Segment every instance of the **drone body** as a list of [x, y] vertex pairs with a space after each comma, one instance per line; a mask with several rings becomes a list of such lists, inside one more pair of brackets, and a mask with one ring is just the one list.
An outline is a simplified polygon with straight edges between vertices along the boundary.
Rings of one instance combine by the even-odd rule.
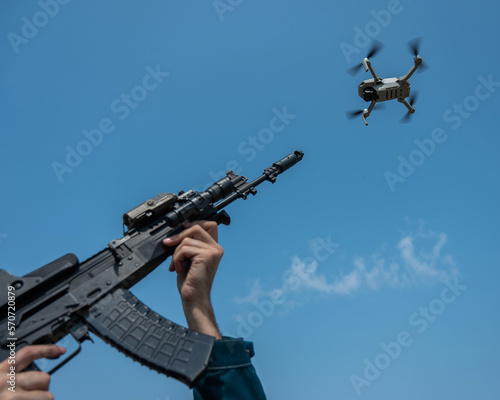
[[374, 79], [366, 80], [359, 84], [358, 91], [359, 96], [368, 102], [375, 100], [379, 102], [402, 98], [403, 99], [407, 98], [410, 94], [411, 85], [409, 80], [401, 81], [397, 78], [388, 78], [386, 79], [382, 79], [378, 81]]
[[415, 109], [412, 105], [414, 101], [414, 97], [407, 101], [410, 95], [411, 85], [409, 79], [422, 63], [422, 57], [418, 55], [418, 46], [415, 40], [411, 47], [414, 53], [414, 63], [408, 72], [402, 76], [398, 77], [382, 79], [376, 74], [369, 58], [375, 54], [383, 45], [377, 43], [367, 57], [356, 67], [354, 71], [362, 66], [367, 73], [369, 70], [373, 78], [365, 80], [358, 85], [358, 95], [365, 101], [370, 103], [369, 108], [349, 113], [353, 116], [361, 114], [366, 125], [368, 125], [366, 118], [370, 115], [377, 102], [383, 102], [396, 99], [405, 105], [408, 111], [405, 118], [414, 113]]

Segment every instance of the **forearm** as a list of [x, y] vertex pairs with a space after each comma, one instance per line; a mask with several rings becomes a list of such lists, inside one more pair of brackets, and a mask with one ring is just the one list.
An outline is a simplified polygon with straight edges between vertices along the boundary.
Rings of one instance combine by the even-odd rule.
[[217, 339], [221, 339], [222, 337], [217, 325], [212, 306], [209, 301], [204, 304], [189, 304], [183, 303], [184, 312], [189, 329], [214, 337]]

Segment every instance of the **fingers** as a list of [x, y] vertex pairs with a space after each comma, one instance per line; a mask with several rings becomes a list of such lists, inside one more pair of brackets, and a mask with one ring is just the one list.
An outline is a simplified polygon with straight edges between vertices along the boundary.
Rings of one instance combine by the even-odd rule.
[[21, 349], [16, 353], [15, 365], [17, 371], [21, 371], [29, 365], [35, 360], [43, 358], [52, 358], [57, 357], [65, 353], [66, 349], [63, 347], [55, 345], [35, 345], [31, 346], [28, 346]]
[[218, 242], [218, 226], [216, 222], [212, 221], [198, 221], [194, 223], [187, 223], [185, 226], [188, 228], [194, 225], [198, 225], [206, 231], [214, 240], [214, 241]]
[[47, 373], [39, 371], [29, 371], [18, 374], [16, 378], [16, 386], [21, 388], [25, 390], [39, 390], [46, 391], [49, 389], [50, 381], [51, 376]]
[[185, 238], [189, 237], [208, 243], [212, 244], [217, 243], [218, 238], [217, 223], [213, 221], [195, 221], [197, 222], [188, 223], [184, 225], [186, 229], [180, 233], [171, 237], [164, 239], [163, 243], [168, 246], [173, 246], [178, 244]]
[[223, 254], [222, 248], [217, 242], [217, 224], [213, 221], [197, 221], [192, 223], [188, 223], [184, 225], [186, 229], [178, 234], [165, 239], [163, 243], [168, 246], [177, 246], [172, 257], [169, 269], [171, 271], [176, 271], [177, 273], [186, 272], [186, 262], [190, 262], [194, 260], [209, 262], [216, 259], [220, 260]]
[[0, 363], [0, 372], [2, 375], [12, 367], [15, 367], [16, 372], [15, 379], [15, 393], [8, 392], [8, 382], [0, 382], [0, 400], [10, 398], [20, 400], [53, 400], [54, 396], [48, 391], [50, 383], [50, 375], [44, 372], [38, 371], [28, 371], [20, 372], [34, 361], [41, 358], [50, 358], [57, 357], [65, 353], [66, 349], [60, 346], [54, 345], [31, 345], [22, 348], [14, 355]]
[[[54, 400], [54, 398], [53, 394], [47, 391], [33, 390], [35, 391], [22, 391], [20, 392], [16, 390], [15, 397], [8, 397], [8, 399], [17, 400]], [[2, 400], [5, 398], [1, 397], [0, 398]]]
[[223, 254], [222, 247], [215, 243], [214, 244], [210, 244], [188, 237], [182, 240], [182, 242], [176, 249], [173, 255], [170, 267], [170, 271], [175, 271], [178, 273], [184, 272], [185, 268], [186, 262], [193, 262], [204, 260], [204, 263], [213, 264], [212, 260], [217, 260], [221, 258]]

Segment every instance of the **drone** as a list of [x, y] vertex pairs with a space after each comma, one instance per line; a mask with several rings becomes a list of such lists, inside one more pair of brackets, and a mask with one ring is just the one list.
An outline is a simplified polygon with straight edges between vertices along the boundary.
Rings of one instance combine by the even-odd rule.
[[384, 44], [376, 41], [367, 55], [361, 63], [348, 70], [349, 74], [354, 74], [358, 72], [361, 67], [372, 74], [373, 78], [365, 80], [358, 85], [358, 95], [364, 100], [371, 103], [366, 109], [347, 112], [348, 118], [353, 118], [358, 115], [362, 115], [365, 125], [368, 125], [367, 119], [373, 110], [376, 103], [378, 103], [396, 99], [408, 109], [407, 114], [403, 117], [402, 122], [408, 122], [410, 115], [416, 111], [413, 105], [416, 100], [416, 96], [415, 92], [410, 98], [410, 91], [411, 87], [409, 79], [419, 67], [421, 71], [427, 69], [419, 53], [420, 38], [416, 38], [408, 43], [411, 52], [414, 56], [414, 63], [408, 72], [402, 76], [398, 77], [382, 79], [375, 72], [370, 59], [381, 50]]

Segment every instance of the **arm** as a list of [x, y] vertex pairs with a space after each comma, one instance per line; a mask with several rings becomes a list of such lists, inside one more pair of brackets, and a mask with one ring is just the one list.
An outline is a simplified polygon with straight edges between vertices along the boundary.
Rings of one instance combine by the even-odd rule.
[[217, 326], [210, 298], [211, 289], [223, 251], [222, 247], [217, 242], [217, 223], [208, 221], [204, 221], [186, 225], [187, 229], [175, 236], [165, 239], [163, 243], [168, 246], [177, 245], [171, 261], [169, 270], [177, 272], [177, 283], [188, 327], [193, 330], [221, 339], [222, 337]]
[[15, 379], [11, 383], [6, 379], [0, 379], [0, 400], [53, 400], [54, 396], [49, 391], [50, 375], [44, 372], [36, 371], [32, 371], [20, 372], [37, 359], [51, 357], [57, 357], [65, 353], [65, 349], [59, 346], [53, 345], [31, 345], [23, 348], [16, 353], [15, 358], [9, 358], [0, 363], [0, 376], [5, 377], [12, 371], [11, 367], [15, 365]]
[[175, 236], [164, 240], [164, 244], [168, 246], [178, 245], [171, 260], [170, 271], [177, 271], [177, 282], [187, 322], [190, 329], [213, 336], [217, 339], [214, 346], [206, 374], [194, 388], [194, 400], [210, 399], [227, 400], [233, 399], [242, 400], [249, 400], [266, 399], [261, 383], [251, 362], [251, 358], [254, 354], [252, 343], [237, 339], [222, 337], [217, 325], [210, 299], [211, 288], [224, 250], [217, 242], [217, 226], [215, 222], [202, 221], [188, 225], [186, 230]]

